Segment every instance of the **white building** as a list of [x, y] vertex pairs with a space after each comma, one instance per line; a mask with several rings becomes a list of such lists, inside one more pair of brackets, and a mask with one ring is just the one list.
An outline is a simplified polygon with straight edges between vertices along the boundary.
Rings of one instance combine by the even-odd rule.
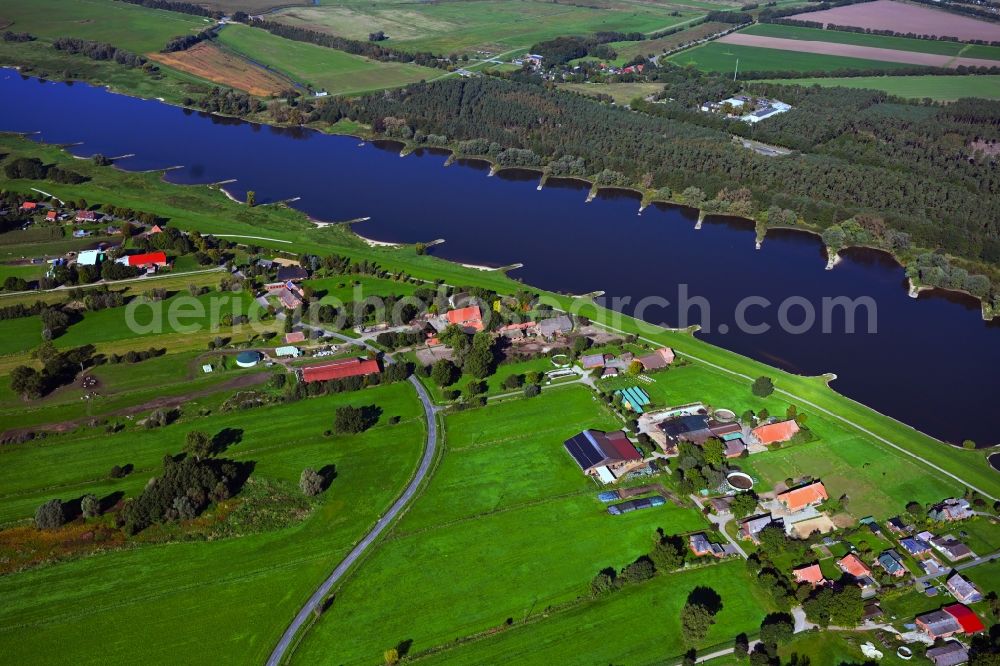
[[275, 354], [279, 357], [293, 357], [293, 358], [301, 356], [303, 353], [300, 349], [294, 346], [288, 345], [290, 346], [283, 346], [275, 348]]

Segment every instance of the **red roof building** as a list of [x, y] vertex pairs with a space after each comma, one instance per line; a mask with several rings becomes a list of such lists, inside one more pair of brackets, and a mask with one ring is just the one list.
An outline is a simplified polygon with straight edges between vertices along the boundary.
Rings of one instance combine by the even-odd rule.
[[449, 324], [457, 325], [465, 329], [472, 329], [475, 331], [482, 331], [484, 328], [481, 312], [478, 306], [471, 306], [463, 308], [449, 311], [446, 316]]
[[799, 425], [793, 420], [788, 420], [760, 426], [753, 429], [752, 432], [762, 444], [769, 444], [788, 441], [799, 431]]
[[81, 210], [76, 213], [75, 221], [80, 222], [95, 222], [97, 218], [94, 211], [85, 210]]
[[776, 500], [781, 504], [789, 511], [799, 511], [809, 506], [817, 505], [828, 499], [828, 494], [823, 483], [818, 481], [807, 485], [793, 489], [777, 495]]
[[850, 553], [836, 563], [846, 573], [857, 578], [871, 577], [871, 568], [865, 565], [855, 554]]
[[793, 570], [795, 577], [797, 583], [808, 583], [814, 587], [825, 584], [826, 580], [818, 563], [806, 566], [797, 568]]
[[27, 201], [22, 203], [20, 207], [21, 210], [34, 210], [38, 208], [38, 204], [34, 202]]
[[48, 221], [56, 221], [58, 218], [58, 214], [55, 210], [50, 210], [46, 215], [47, 222]]
[[154, 252], [127, 256], [122, 258], [120, 262], [133, 267], [147, 267], [158, 266], [163, 267], [167, 265], [167, 258], [163, 250]]
[[350, 358], [323, 364], [306, 367], [302, 370], [303, 381], [307, 383], [318, 381], [326, 381], [356, 376], [361, 376], [380, 373], [380, 369], [377, 360], [371, 359]]
[[285, 334], [284, 338], [286, 343], [289, 344], [303, 342], [305, 339], [305, 333], [301, 331], [293, 331]]
[[961, 604], [953, 604], [948, 606], [943, 607], [942, 610], [952, 616], [961, 626], [962, 632], [966, 634], [972, 634], [980, 632], [985, 629], [984, 624], [972, 610]]

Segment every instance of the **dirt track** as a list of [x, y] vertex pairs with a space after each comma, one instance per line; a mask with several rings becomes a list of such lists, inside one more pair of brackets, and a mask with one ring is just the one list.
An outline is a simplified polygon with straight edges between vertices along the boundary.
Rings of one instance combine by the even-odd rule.
[[789, 16], [793, 19], [884, 30], [921, 35], [948, 36], [964, 40], [1000, 41], [1000, 25], [931, 8], [886, 0], [868, 2]]
[[149, 53], [148, 57], [160, 63], [209, 80], [243, 90], [257, 96], [266, 96], [291, 87], [291, 83], [280, 76], [224, 50], [209, 42], [202, 42], [187, 50], [171, 53]]
[[886, 62], [892, 62], [945, 68], [956, 68], [963, 65], [989, 67], [1000, 65], [999, 61], [983, 59], [958, 57], [943, 55], [825, 42], [780, 38], [739, 33], [733, 33], [717, 40], [722, 43], [808, 53], [848, 57]]

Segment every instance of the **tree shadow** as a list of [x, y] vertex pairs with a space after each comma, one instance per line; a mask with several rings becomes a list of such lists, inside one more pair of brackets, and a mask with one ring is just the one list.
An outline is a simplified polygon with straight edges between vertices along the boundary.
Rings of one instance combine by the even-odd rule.
[[687, 603], [693, 605], [700, 605], [714, 615], [721, 611], [723, 607], [721, 596], [712, 588], [705, 586], [697, 586], [688, 594]]
[[337, 476], [336, 465], [328, 464], [318, 471], [323, 480], [322, 487], [323, 491], [327, 490]]
[[213, 452], [217, 455], [225, 452], [229, 447], [240, 443], [244, 434], [244, 430], [240, 428], [230, 428], [228, 427], [221, 430], [212, 437], [212, 446]]
[[124, 492], [120, 491], [115, 491], [100, 499], [99, 502], [100, 512], [103, 514], [115, 507], [124, 497]]
[[400, 658], [406, 657], [409, 652], [411, 648], [413, 643], [413, 639], [405, 639], [399, 643], [396, 647], [397, 653]]

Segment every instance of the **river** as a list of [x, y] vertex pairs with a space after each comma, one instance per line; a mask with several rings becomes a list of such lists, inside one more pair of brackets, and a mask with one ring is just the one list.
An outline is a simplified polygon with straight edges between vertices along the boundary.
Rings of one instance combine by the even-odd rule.
[[[955, 443], [970, 437], [981, 445], [997, 443], [996, 428], [988, 419], [1000, 390], [1000, 323], [982, 322], [977, 300], [937, 290], [909, 298], [903, 269], [883, 252], [849, 249], [835, 269], [827, 271], [824, 250], [817, 236], [796, 231], [771, 231], [758, 251], [751, 223], [710, 217], [698, 231], [693, 211], [656, 205], [638, 215], [639, 199], [633, 192], [609, 191], [586, 204], [587, 185], [572, 181], [551, 181], [537, 192], [538, 174], [514, 171], [490, 177], [483, 163], [461, 163], [443, 169], [444, 155], [423, 150], [401, 159], [397, 145], [360, 144], [355, 138], [251, 124], [115, 94], [83, 84], [48, 83], [0, 69], [0, 131], [38, 132], [36, 140], [61, 144], [82, 143], [71, 148], [75, 154], [136, 155], [118, 162], [119, 167], [136, 171], [181, 165], [166, 175], [174, 183], [208, 183], [237, 178], [227, 189], [238, 197], [254, 189], [259, 203], [301, 197], [294, 206], [321, 220], [372, 219], [354, 227], [367, 238], [409, 243], [444, 238], [433, 254], [453, 261], [500, 266], [523, 263], [512, 275], [540, 288], [571, 293], [606, 292], [606, 298], [630, 298], [617, 307], [628, 313], [644, 297], [667, 298], [673, 305], [644, 309], [643, 319], [673, 326], [681, 322], [678, 288], [685, 284], [689, 298], [703, 297], [710, 305], [707, 321], [695, 307], [685, 323], [704, 323], [702, 339], [790, 371], [810, 375], [836, 373], [836, 390], [928, 433]], [[824, 298], [869, 296], [877, 307], [877, 332], [868, 334], [866, 310], [859, 310], [858, 333], [844, 333], [842, 316], [832, 317], [833, 332], [823, 333], [819, 321], [804, 334], [779, 330], [779, 302], [794, 296], [821, 314]], [[736, 308], [747, 297], [765, 298], [771, 305], [748, 308], [746, 320], [771, 327], [765, 334], [738, 332]], [[801, 302], [787, 312], [793, 325], [804, 321]]]

